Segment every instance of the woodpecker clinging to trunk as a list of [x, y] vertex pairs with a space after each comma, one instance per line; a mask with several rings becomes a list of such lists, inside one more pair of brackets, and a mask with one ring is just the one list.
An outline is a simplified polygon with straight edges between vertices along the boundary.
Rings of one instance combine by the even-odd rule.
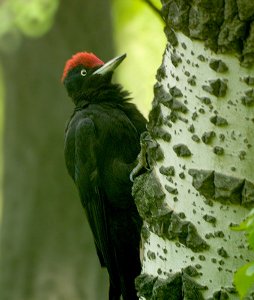
[[119, 300], [122, 294], [123, 300], [133, 300], [137, 299], [134, 283], [134, 278], [140, 274], [141, 268], [139, 253], [140, 232], [142, 223], [131, 194], [130, 172], [135, 166], [135, 161], [140, 150], [139, 135], [146, 130], [146, 121], [135, 105], [129, 102], [128, 92], [124, 91], [119, 84], [113, 84], [111, 80], [114, 69], [122, 62], [126, 55], [119, 56], [105, 64], [92, 53], [79, 52], [66, 62], [62, 78], [64, 84], [75, 105], [74, 111], [66, 128], [65, 141], [65, 159], [68, 172], [74, 181], [77, 188], [92, 231], [97, 252], [101, 265], [107, 268], [110, 279], [109, 299]]

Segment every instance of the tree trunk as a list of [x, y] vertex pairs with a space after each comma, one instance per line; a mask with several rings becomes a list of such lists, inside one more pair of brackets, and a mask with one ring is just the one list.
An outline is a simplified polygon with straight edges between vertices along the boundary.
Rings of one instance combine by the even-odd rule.
[[106, 299], [108, 281], [106, 272], [101, 270], [89, 228], [75, 188], [66, 171], [63, 156], [63, 141], [65, 125], [72, 112], [73, 108], [65, 90], [60, 81], [65, 61], [76, 51], [92, 51], [105, 60], [113, 57], [113, 46], [110, 13], [110, 2], [102, 0], [90, 1], [61, 1], [54, 25], [49, 33], [38, 39], [24, 39], [17, 53], [2, 56], [6, 93], [5, 97], [4, 168], [4, 195], [3, 216], [1, 228], [1, 265], [0, 296], [1, 300], [24, 299], [28, 300], [53, 299], [92, 299]]
[[142, 235], [144, 252], [142, 275], [137, 280], [139, 295], [147, 299], [239, 299], [233, 284], [233, 275], [237, 268], [254, 258], [254, 253], [247, 247], [244, 233], [233, 231], [230, 227], [241, 222], [254, 204], [254, 168], [253, 164], [254, 150], [253, 112], [254, 102], [254, 78], [253, 74], [254, 48], [254, 6], [252, 1], [195, 0], [191, 1], [178, 0], [163, 1], [163, 12], [166, 22], [166, 33], [168, 40], [162, 65], [158, 70], [153, 107], [149, 117], [149, 134], [143, 137], [142, 143], [152, 170], [142, 175], [136, 179], [133, 191], [139, 211], [144, 220]]

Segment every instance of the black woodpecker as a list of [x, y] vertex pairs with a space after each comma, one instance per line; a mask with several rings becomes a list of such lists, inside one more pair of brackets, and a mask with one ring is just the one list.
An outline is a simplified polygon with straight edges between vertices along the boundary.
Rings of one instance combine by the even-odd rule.
[[140, 149], [140, 134], [146, 130], [146, 120], [133, 103], [130, 103], [129, 93], [123, 90], [121, 85], [112, 83], [111, 81], [114, 69], [123, 61], [126, 55], [119, 56], [105, 63], [91, 53], [79, 52], [67, 61], [63, 72], [62, 81], [75, 105], [74, 111], [67, 125], [65, 133], [65, 160], [68, 172], [78, 189], [79, 195], [92, 231], [97, 252], [101, 265], [107, 268], [110, 280], [109, 300], [120, 300], [121, 294], [124, 300], [138, 300], [133, 279], [141, 273], [141, 266], [139, 254], [140, 234], [142, 222], [131, 194], [132, 183], [129, 176], [136, 163], [136, 159]]

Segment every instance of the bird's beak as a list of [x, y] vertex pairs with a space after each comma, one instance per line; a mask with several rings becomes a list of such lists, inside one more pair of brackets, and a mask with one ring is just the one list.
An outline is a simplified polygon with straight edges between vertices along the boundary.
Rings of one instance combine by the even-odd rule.
[[123, 55], [118, 56], [109, 61], [103, 65], [92, 74], [94, 75], [96, 74], [103, 75], [111, 71], [114, 71], [119, 64], [125, 59], [126, 55], [127, 54], [123, 54]]

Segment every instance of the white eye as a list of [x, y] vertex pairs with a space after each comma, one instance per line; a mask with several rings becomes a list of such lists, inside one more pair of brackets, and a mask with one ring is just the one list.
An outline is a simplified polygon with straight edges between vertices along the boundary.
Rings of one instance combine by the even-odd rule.
[[81, 75], [84, 76], [86, 76], [87, 72], [85, 69], [82, 69], [81, 71]]

